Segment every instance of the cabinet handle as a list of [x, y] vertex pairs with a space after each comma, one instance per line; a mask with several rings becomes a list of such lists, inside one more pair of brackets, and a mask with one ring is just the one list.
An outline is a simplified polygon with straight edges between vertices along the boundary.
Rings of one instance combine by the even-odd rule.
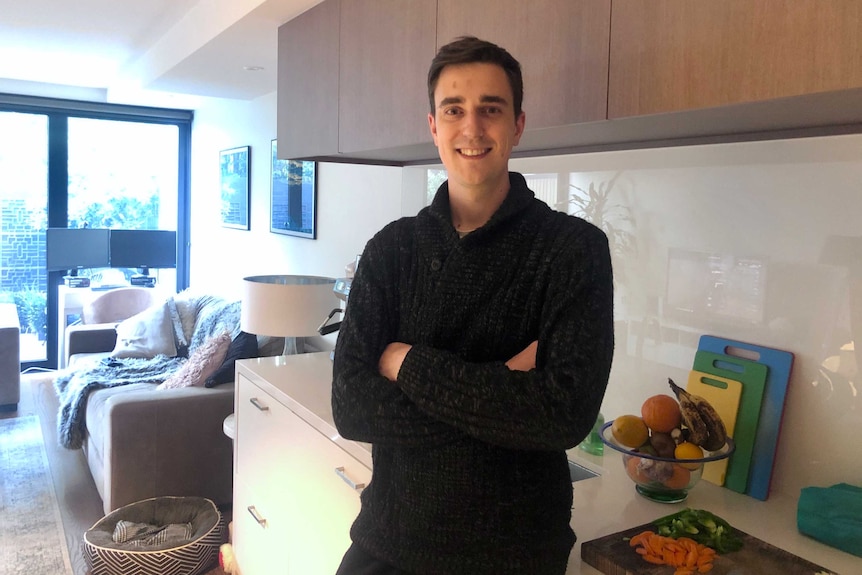
[[261, 403], [259, 399], [255, 397], [251, 398], [250, 399], [250, 403], [255, 406], [258, 410], [263, 411], [268, 411], [269, 407]]
[[255, 520], [261, 527], [266, 528], [267, 524], [267, 520], [260, 515], [257, 510], [255, 506], [247, 506], [248, 513], [249, 512]]
[[346, 473], [345, 469], [342, 465], [341, 467], [336, 467], [334, 471], [337, 475], [355, 491], [362, 491], [366, 487], [365, 483], [357, 483], [348, 477]]

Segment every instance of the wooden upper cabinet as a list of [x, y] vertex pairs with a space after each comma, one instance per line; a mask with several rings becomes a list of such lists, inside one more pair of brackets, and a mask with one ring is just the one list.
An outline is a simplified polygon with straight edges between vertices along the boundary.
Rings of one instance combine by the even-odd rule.
[[607, 106], [608, 51], [610, 27], [611, 0], [451, 0], [438, 0], [437, 26], [438, 48], [459, 36], [470, 35], [496, 43], [507, 50], [521, 63], [524, 80], [524, 105], [527, 132], [536, 129], [605, 119]]
[[339, 75], [340, 93], [338, 114], [340, 139], [339, 151], [344, 154], [427, 143], [431, 141], [427, 118], [429, 108], [426, 85], [427, 69], [435, 54], [436, 24], [436, 0], [341, 0], [341, 37]]
[[278, 154], [280, 158], [298, 159], [306, 157], [333, 155], [338, 152], [338, 124], [339, 0], [326, 0], [279, 27], [278, 34], [277, 136], [278, 140]]
[[613, 0], [610, 58], [608, 117], [613, 118], [703, 108], [862, 87], [862, 2], [855, 0]]

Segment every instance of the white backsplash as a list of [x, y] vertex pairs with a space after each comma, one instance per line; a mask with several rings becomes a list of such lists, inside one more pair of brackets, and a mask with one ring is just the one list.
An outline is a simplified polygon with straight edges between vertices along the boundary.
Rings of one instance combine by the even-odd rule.
[[524, 173], [542, 199], [570, 213], [578, 207], [568, 199], [575, 189], [609, 191], [603, 217], [618, 230], [614, 260], [615, 282], [616, 349], [610, 382], [602, 410], [607, 420], [624, 413], [639, 413], [642, 401], [651, 394], [668, 393], [667, 378], [686, 383], [702, 333], [789, 351], [795, 355], [771, 488], [795, 496], [801, 487], [846, 482], [862, 486], [862, 458], [855, 443], [862, 437], [862, 405], [858, 367], [862, 349], [854, 351], [854, 339], [862, 334], [862, 135], [845, 136], [572, 155], [513, 160], [511, 168]]

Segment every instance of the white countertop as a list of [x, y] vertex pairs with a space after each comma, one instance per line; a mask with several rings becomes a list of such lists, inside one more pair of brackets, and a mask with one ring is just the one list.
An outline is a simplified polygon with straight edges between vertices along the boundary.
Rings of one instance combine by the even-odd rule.
[[[599, 477], [579, 481], [574, 484], [574, 504], [571, 524], [578, 538], [570, 558], [567, 575], [597, 575], [602, 572], [580, 562], [580, 543], [636, 526], [687, 507], [706, 509], [722, 517], [742, 531], [842, 575], [854, 575], [862, 571], [862, 559], [820, 543], [799, 533], [796, 527], [797, 498], [778, 493], [772, 493], [767, 501], [761, 501], [703, 481], [691, 491], [686, 503], [669, 505], [652, 502], [637, 494], [633, 483], [625, 473], [619, 453], [606, 449], [605, 456], [593, 456], [575, 448], [568, 452], [571, 460], [600, 473]], [[265, 389], [280, 399], [285, 405], [369, 467], [371, 463], [370, 446], [341, 438], [334, 427], [330, 402], [331, 382], [331, 362], [328, 351], [318, 353], [237, 361], [239, 368], [254, 366], [255, 374], [245, 370], [246, 375], [265, 385]]]

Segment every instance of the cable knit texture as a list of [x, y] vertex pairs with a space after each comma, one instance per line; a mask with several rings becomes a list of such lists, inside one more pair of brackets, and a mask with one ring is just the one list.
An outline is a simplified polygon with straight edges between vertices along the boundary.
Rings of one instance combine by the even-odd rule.
[[[511, 173], [508, 197], [487, 224], [461, 239], [451, 223], [447, 183], [442, 185], [431, 205], [415, 216], [390, 223], [367, 243], [352, 286], [349, 302], [336, 345], [332, 402], [336, 426], [343, 437], [373, 444], [373, 479], [362, 494], [362, 509], [350, 532], [353, 541], [372, 555], [417, 575], [562, 574], [575, 539], [570, 527], [572, 492], [565, 452], [588, 434], [605, 393], [613, 352], [612, 276], [607, 238], [601, 230], [583, 220], [554, 211], [534, 197], [521, 174]], [[384, 347], [395, 340], [413, 345], [394, 383], [379, 375], [377, 364]], [[528, 372], [510, 371], [504, 362], [538, 339], [537, 368]]]

